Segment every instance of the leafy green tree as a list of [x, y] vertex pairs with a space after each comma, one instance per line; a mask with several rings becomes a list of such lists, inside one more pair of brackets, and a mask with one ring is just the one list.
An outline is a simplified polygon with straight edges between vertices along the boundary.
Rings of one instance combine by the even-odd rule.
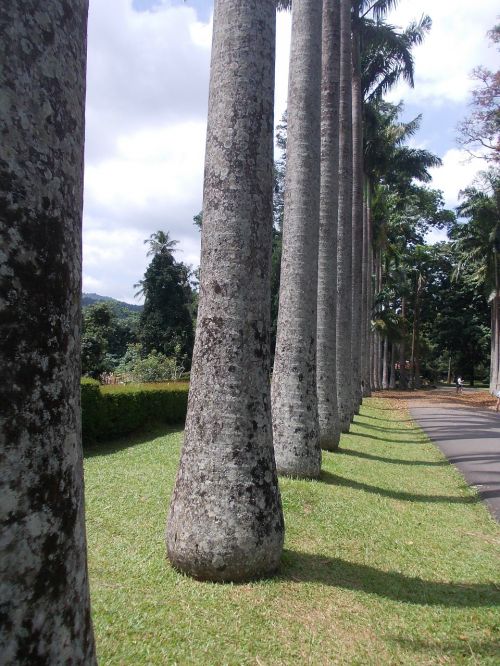
[[128, 345], [136, 340], [136, 333], [127, 319], [119, 319], [116, 310], [110, 302], [101, 301], [85, 308], [83, 312], [81, 348], [82, 374], [91, 377], [98, 378], [102, 373], [113, 371], [119, 360], [125, 353]]
[[468, 266], [472, 273], [471, 279], [478, 289], [487, 294], [491, 305], [491, 354], [490, 391], [500, 390], [500, 171], [492, 170], [486, 174], [488, 188], [485, 192], [475, 187], [468, 188], [462, 193], [463, 202], [458, 209], [458, 213], [469, 221], [454, 226], [451, 235], [455, 250], [459, 256], [456, 274], [458, 275], [464, 266]]
[[192, 353], [194, 337], [193, 322], [191, 314], [192, 296], [189, 268], [182, 263], [175, 260], [173, 253], [177, 241], [170, 239], [169, 234], [160, 231], [153, 234], [146, 242], [151, 246], [148, 254], [152, 259], [143, 278], [138, 285], [145, 299], [139, 325], [139, 337], [145, 356], [155, 350], [169, 357], [175, 355], [177, 350], [190, 361]]

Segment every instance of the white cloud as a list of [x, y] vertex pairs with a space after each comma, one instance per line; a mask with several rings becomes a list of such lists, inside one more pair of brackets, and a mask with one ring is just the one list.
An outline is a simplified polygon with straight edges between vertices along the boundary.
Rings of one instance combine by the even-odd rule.
[[184, 250], [178, 257], [187, 263], [199, 263], [199, 234], [191, 219], [201, 208], [211, 34], [211, 24], [198, 21], [195, 10], [186, 5], [173, 7], [166, 0], [149, 11], [134, 11], [131, 0], [109, 0], [91, 3], [89, 13], [84, 218], [84, 288], [132, 302], [135, 284], [141, 278], [148, 262], [143, 240], [158, 229], [168, 230]]
[[472, 86], [470, 75], [473, 68], [480, 64], [496, 68], [497, 54], [490, 46], [485, 33], [495, 25], [498, 12], [498, 0], [481, 0], [475, 3], [468, 0], [441, 1], [431, 0], [415, 0], [411, 2], [400, 2], [398, 6], [388, 17], [389, 22], [404, 28], [413, 20], [417, 20], [424, 14], [429, 14], [433, 23], [432, 28], [421, 46], [414, 48], [414, 54], [416, 73], [415, 87], [412, 91], [407, 85], [401, 84], [389, 95], [392, 102], [402, 98], [411, 103], [430, 103], [436, 105], [442, 105], [448, 102], [467, 102]]
[[443, 166], [430, 169], [432, 176], [432, 186], [443, 191], [446, 208], [453, 209], [459, 204], [459, 192], [472, 184], [479, 171], [485, 169], [485, 163], [478, 159], [470, 158], [469, 154], [464, 150], [454, 148], [447, 151], [442, 158]]

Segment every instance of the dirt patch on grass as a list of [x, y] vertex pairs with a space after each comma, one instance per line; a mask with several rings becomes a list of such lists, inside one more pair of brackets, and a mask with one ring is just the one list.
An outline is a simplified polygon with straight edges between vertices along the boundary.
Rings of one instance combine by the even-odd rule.
[[496, 403], [496, 399], [486, 390], [469, 390], [465, 389], [463, 393], [457, 394], [454, 389], [424, 389], [420, 390], [408, 391], [386, 390], [373, 392], [372, 397], [383, 400], [384, 402], [383, 408], [391, 410], [396, 410], [407, 409], [409, 405], [420, 402], [429, 403], [439, 403], [451, 407], [466, 407], [488, 409], [494, 410]]

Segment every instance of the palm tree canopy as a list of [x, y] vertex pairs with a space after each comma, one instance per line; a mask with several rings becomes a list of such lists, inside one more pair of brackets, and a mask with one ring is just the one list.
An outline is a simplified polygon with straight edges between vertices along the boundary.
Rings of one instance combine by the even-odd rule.
[[461, 194], [463, 202], [457, 209], [459, 216], [468, 218], [468, 222], [460, 223], [455, 226], [451, 233], [453, 247], [460, 257], [455, 274], [455, 278], [461, 273], [464, 265], [474, 265], [472, 280], [476, 286], [483, 286], [489, 291], [493, 290], [497, 293], [500, 286], [500, 209], [498, 201], [500, 197], [500, 174], [491, 171], [490, 178], [491, 192], [483, 191], [475, 187], [466, 188]]
[[151, 234], [148, 239], [144, 240], [144, 244], [149, 244], [150, 248], [147, 253], [147, 256], [154, 256], [158, 254], [168, 254], [172, 255], [175, 250], [175, 248], [179, 241], [170, 238], [169, 232], [165, 232], [160, 230]]

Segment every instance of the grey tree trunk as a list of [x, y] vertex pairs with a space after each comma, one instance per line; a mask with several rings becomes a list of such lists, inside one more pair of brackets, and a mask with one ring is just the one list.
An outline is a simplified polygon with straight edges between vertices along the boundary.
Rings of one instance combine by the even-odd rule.
[[340, 126], [339, 149], [339, 202], [338, 235], [337, 286], [337, 393], [340, 422], [342, 432], [348, 432], [353, 412], [352, 367], [351, 339], [352, 331], [352, 195], [353, 189], [352, 144], [352, 66], [351, 25], [351, 0], [340, 0], [341, 14], [340, 94], [339, 119]]
[[372, 327], [374, 287], [373, 274], [374, 259], [373, 254], [372, 228], [371, 209], [371, 197], [370, 184], [367, 182], [366, 193], [366, 210], [365, 214], [366, 218], [365, 222], [366, 230], [365, 249], [367, 265], [366, 270], [366, 320], [365, 324], [366, 328], [366, 354], [367, 356], [365, 364], [366, 370], [366, 387], [367, 395], [370, 395], [373, 388], [372, 373], [372, 369], [374, 349], [374, 341]]
[[3, 130], [0, 148], [0, 322], [1, 412], [0, 428], [1, 504], [0, 571], [1, 587], [0, 660], [1, 664], [95, 664], [87, 569], [80, 411], [80, 338], [81, 246], [87, 7], [87, 0], [52, 0], [43, 3], [25, 0], [0, 3], [0, 124]]
[[241, 581], [271, 573], [278, 567], [283, 545], [284, 525], [273, 453], [270, 401], [270, 259], [272, 214], [274, 60], [275, 50], [275, 0], [219, 0], [215, 3], [205, 170], [200, 299], [184, 445], [169, 512], [167, 531], [167, 553], [174, 567], [200, 579], [219, 581]]
[[370, 304], [371, 272], [369, 269], [369, 242], [368, 211], [368, 182], [365, 177], [364, 186], [364, 190], [365, 194], [363, 202], [363, 244], [362, 267], [362, 346], [361, 351], [362, 393], [363, 397], [369, 397], [371, 384], [369, 373], [370, 351]]
[[389, 386], [388, 378], [389, 352], [389, 345], [388, 338], [384, 337], [383, 343], [382, 364], [382, 389], [386, 390]]
[[396, 376], [395, 372], [396, 356], [396, 344], [393, 342], [391, 345], [390, 366], [389, 373], [389, 389], [396, 389]]
[[340, 436], [340, 427], [337, 402], [336, 371], [336, 317], [337, 259], [338, 181], [339, 141], [339, 95], [340, 73], [339, 63], [340, 43], [340, 7], [339, 0], [323, 0], [322, 59], [321, 134], [321, 181], [318, 276], [317, 383], [318, 407], [321, 448], [328, 450], [334, 450], [338, 448]]
[[363, 238], [363, 129], [360, 37], [359, 33], [356, 29], [353, 34], [352, 65], [352, 109], [353, 119], [352, 123], [353, 141], [353, 188], [352, 211], [352, 328], [351, 341], [353, 408], [357, 413], [362, 400], [361, 379], [361, 350], [363, 342], [362, 313], [362, 274]]
[[273, 436], [278, 473], [301, 478], [318, 478], [321, 468], [316, 373], [319, 217], [320, 170], [321, 49], [322, 9], [319, 0], [294, 0], [292, 10], [292, 27], [288, 103], [287, 163], [286, 168], [283, 240], [277, 337], [272, 388]]
[[491, 304], [492, 311], [491, 320], [491, 353], [490, 376], [490, 390], [492, 393], [500, 390], [500, 297], [494, 297]]
[[405, 390], [408, 388], [408, 384], [406, 368], [406, 329], [405, 325], [406, 311], [406, 301], [405, 297], [402, 297], [401, 311], [401, 315], [403, 322], [402, 338], [399, 346], [400, 354], [399, 364], [400, 366], [400, 375], [399, 386], [400, 390]]

